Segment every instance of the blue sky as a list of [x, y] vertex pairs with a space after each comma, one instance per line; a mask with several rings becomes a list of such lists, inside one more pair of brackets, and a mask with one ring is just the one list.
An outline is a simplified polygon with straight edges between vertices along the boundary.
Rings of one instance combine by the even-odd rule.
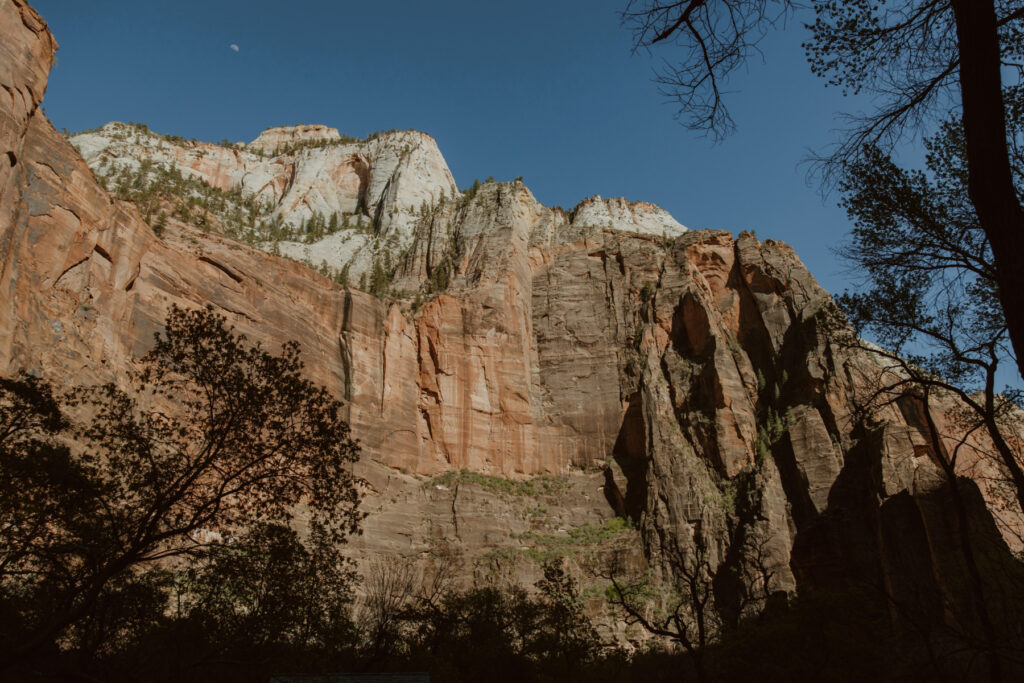
[[32, 0], [62, 45], [43, 106], [56, 127], [79, 131], [113, 120], [144, 122], [156, 131], [207, 140], [251, 140], [266, 126], [323, 122], [355, 137], [385, 128], [416, 128], [435, 136], [461, 188], [488, 176], [507, 181], [520, 175], [542, 203], [569, 208], [593, 193], [655, 202], [691, 228], [756, 229], [758, 236], [790, 242], [821, 283], [832, 291], [842, 290], [853, 278], [828, 249], [842, 241], [850, 226], [844, 213], [807, 181], [801, 159], [837, 140], [835, 113], [854, 106], [809, 73], [800, 44], [805, 34], [797, 23], [765, 40], [766, 65], [757, 60], [729, 83], [729, 103], [739, 131], [718, 145], [681, 127], [651, 80], [652, 71], [668, 53], [630, 55], [631, 37], [618, 20], [626, 0], [521, 0], [511, 3], [470, 1], [366, 3], [347, 0], [240, 1]]

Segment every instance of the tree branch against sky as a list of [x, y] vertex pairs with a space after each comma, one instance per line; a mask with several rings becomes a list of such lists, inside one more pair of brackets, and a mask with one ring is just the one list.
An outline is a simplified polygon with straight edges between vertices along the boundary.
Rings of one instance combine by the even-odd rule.
[[770, 29], [788, 16], [796, 4], [788, 0], [738, 0], [727, 2], [716, 0], [683, 0], [676, 2], [664, 2], [660, 0], [630, 0], [622, 16], [624, 22], [634, 33], [634, 51], [668, 43], [676, 46], [684, 55], [683, 59], [668, 60], [656, 77], [660, 92], [676, 104], [678, 117], [685, 126], [705, 132], [715, 139], [720, 139], [735, 129], [735, 123], [725, 103], [726, 87], [729, 76], [746, 65], [748, 58], [762, 55], [758, 45]]
[[668, 66], [656, 80], [679, 107], [678, 116], [684, 125], [719, 138], [735, 128], [722, 97], [729, 76], [745, 65], [768, 30], [790, 16], [811, 17], [805, 25], [812, 34], [805, 47], [812, 72], [847, 94], [864, 94], [872, 97], [870, 111], [845, 116], [848, 126], [832, 151], [817, 158], [826, 184], [869, 147], [890, 153], [897, 145], [931, 131], [932, 126], [953, 113], [963, 118], [970, 197], [993, 255], [1000, 296], [1020, 375], [1024, 376], [1024, 271], [1016, 265], [1023, 246], [1024, 216], [1014, 184], [1004, 110], [1019, 84], [1024, 43], [1024, 4], [1018, 0], [905, 0], [883, 4], [869, 0], [792, 2], [788, 0], [630, 0], [622, 14], [623, 23], [633, 31], [636, 49], [674, 44], [680, 52], [668, 55]]

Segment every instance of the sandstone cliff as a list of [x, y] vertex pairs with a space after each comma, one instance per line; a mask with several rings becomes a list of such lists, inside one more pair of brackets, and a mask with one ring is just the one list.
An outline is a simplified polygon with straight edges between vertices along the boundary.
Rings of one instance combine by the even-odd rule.
[[[70, 138], [99, 179], [115, 191], [126, 184], [159, 183], [158, 173], [170, 169], [192, 183], [180, 192], [182, 200], [195, 200], [202, 190], [216, 191], [221, 203], [211, 211], [218, 216], [222, 232], [268, 249], [272, 237], [275, 251], [318, 265], [324, 263], [338, 270], [348, 265], [354, 278], [368, 271], [384, 250], [397, 253], [408, 246], [412, 227], [422, 208], [459, 192], [434, 140], [417, 131], [389, 132], [361, 141], [341, 137], [336, 129], [309, 125], [268, 129], [248, 145], [213, 145], [154, 133], [143, 125], [114, 123]], [[202, 202], [204, 214], [210, 204]]]
[[[169, 305], [215, 306], [244, 333], [272, 348], [288, 339], [300, 341], [310, 376], [345, 400], [354, 433], [363, 444], [370, 516], [353, 549], [364, 558], [383, 552], [426, 557], [441, 543], [457, 546], [480, 568], [499, 557], [523, 557], [583, 538], [572, 530], [628, 515], [638, 528], [620, 535], [658, 569], [667, 550], [705, 548], [712, 566], [740, 566], [757, 554], [772, 567], [775, 590], [787, 591], [851, 580], [883, 582], [893, 591], [927, 583], [937, 604], [950, 601], [960, 567], [930, 439], [912, 401], [889, 405], [869, 426], [854, 419], [856, 397], [880, 370], [869, 355], [840, 348], [823, 322], [832, 302], [788, 246], [746, 234], [687, 230], [656, 206], [592, 198], [569, 213], [540, 205], [522, 183], [486, 183], [473, 193], [459, 192], [432, 138], [410, 131], [352, 142], [322, 125], [270, 130], [246, 146], [219, 146], [166, 138], [120, 123], [65, 140], [39, 110], [55, 42], [37, 14], [17, 0], [0, 8], [0, 143], [5, 154], [0, 183], [0, 374], [27, 372], [65, 383], [118, 380], [149, 347]], [[171, 167], [243, 201], [255, 196], [265, 222], [300, 226], [315, 214], [346, 214], [356, 226], [310, 243], [281, 242], [281, 252], [367, 272], [393, 235], [392, 286], [409, 296], [381, 299], [325, 278], [304, 265], [172, 217], [159, 238], [133, 203], [116, 200], [104, 189], [125, 167], [139, 171], [146, 162]], [[988, 519], [982, 533], [1012, 539], [1021, 523], [980, 475], [979, 491], [1002, 526]], [[260, 224], [243, 223], [249, 243], [271, 249]], [[537, 475], [555, 476], [558, 485], [503, 489], [495, 481], [550, 482]], [[717, 586], [723, 606], [737, 600], [735, 586]], [[995, 465], [983, 460], [962, 463], [976, 475]]]

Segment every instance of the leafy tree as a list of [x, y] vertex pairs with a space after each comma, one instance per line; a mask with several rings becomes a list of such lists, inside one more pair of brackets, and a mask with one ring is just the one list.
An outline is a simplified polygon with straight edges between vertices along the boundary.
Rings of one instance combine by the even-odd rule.
[[370, 276], [370, 282], [368, 292], [374, 296], [381, 297], [387, 294], [389, 286], [394, 275], [394, 269], [390, 262], [390, 253], [385, 251], [383, 263], [379, 258], [375, 257]]
[[535, 584], [544, 597], [540, 633], [536, 645], [537, 651], [545, 653], [546, 669], [558, 680], [570, 680], [582, 677], [584, 665], [597, 657], [599, 650], [599, 638], [594, 628], [584, 612], [582, 598], [575, 580], [568, 574], [560, 560], [543, 564], [543, 578]]
[[607, 595], [609, 602], [621, 610], [628, 624], [638, 624], [649, 633], [675, 642], [687, 652], [692, 663], [697, 681], [710, 681], [705, 662], [707, 647], [722, 635], [723, 622], [715, 604], [714, 588], [715, 572], [708, 559], [706, 549], [698, 545], [690, 551], [673, 547], [667, 551], [666, 558], [672, 571], [670, 592], [660, 600], [658, 593], [649, 583], [647, 576], [628, 576], [623, 558], [615, 556], [599, 574], [611, 583]]
[[[304, 542], [294, 530], [281, 524], [259, 523], [228, 543], [215, 543], [201, 561], [191, 563], [187, 570], [176, 572], [169, 599], [176, 612], [151, 639], [157, 647], [166, 648], [168, 643], [195, 642], [186, 658], [189, 668], [216, 671], [216, 662], [227, 657], [236, 662], [248, 662], [250, 679], [261, 675], [270, 663], [308, 670], [320, 662], [328, 662], [357, 641], [349, 615], [351, 587], [356, 578], [349, 565], [341, 556], [337, 545], [322, 533], [314, 532]], [[145, 657], [154, 654], [144, 650], [139, 653]]]
[[392, 579], [388, 594], [393, 601], [396, 594], [411, 597], [403, 610], [393, 606], [390, 611], [405, 623], [400, 628], [402, 653], [414, 662], [421, 662], [440, 680], [479, 680], [484, 677], [495, 681], [574, 680], [592, 680], [591, 666], [597, 658], [600, 647], [598, 635], [585, 615], [575, 581], [558, 565], [549, 564], [544, 566], [544, 578], [536, 584], [541, 594], [533, 596], [519, 586], [503, 589], [495, 586], [477, 587], [461, 591], [452, 589], [409, 592], [403, 578]]
[[[60, 396], [42, 381], [30, 379], [0, 382], [0, 618], [0, 670], [33, 666], [77, 643], [94, 651], [112, 644], [108, 628], [102, 628], [104, 609], [122, 604], [127, 593], [151, 603], [166, 593], [159, 572], [197, 563], [225, 570], [217, 575], [230, 577], [233, 559], [257, 538], [268, 551], [296, 541], [289, 527], [299, 504], [308, 517], [312, 553], [322, 555], [359, 528], [358, 493], [350, 465], [359, 455], [335, 398], [303, 377], [298, 345], [289, 341], [278, 356], [248, 343], [211, 310], [184, 310], [172, 306], [162, 333], [124, 389], [111, 385], [75, 388]], [[247, 589], [240, 583], [226, 593], [245, 601]], [[323, 567], [334, 560], [318, 560], [309, 566]]]
[[[1019, 511], [1024, 511], [1024, 470], [1016, 434], [1019, 391], [997, 392], [996, 382], [1001, 363], [1015, 360], [1008, 342], [1006, 322], [999, 302], [997, 278], [992, 251], [969, 195], [966, 144], [959, 121], [948, 121], [937, 135], [924, 141], [928, 152], [925, 171], [905, 171], [874, 146], [848, 164], [841, 187], [845, 195], [843, 203], [854, 222], [853, 238], [842, 254], [869, 275], [865, 289], [836, 298], [857, 331], [875, 338], [882, 347], [867, 344], [840, 324], [838, 339], [879, 359], [884, 369], [860, 407], [867, 418], [881, 405], [895, 404], [922, 416], [930, 455], [945, 476], [955, 521], [954, 528], [967, 579], [962, 591], [974, 616], [950, 608], [947, 620], [959, 627], [962, 643], [983, 643], [978, 649], [986, 657], [990, 681], [1003, 680], [1002, 652], [1007, 651], [986, 595], [986, 579], [980, 567], [983, 538], [972, 529], [967, 487], [961, 480], [961, 453], [972, 448], [968, 440], [976, 431], [984, 433]], [[953, 416], [958, 436], [955, 447], [948, 447], [933, 417], [937, 397], [952, 399], [957, 407]]]
[[[836, 298], [858, 332], [871, 336], [882, 346], [867, 349], [897, 373], [875, 390], [879, 398], [907, 388], [928, 388], [949, 393], [963, 406], [964, 431], [985, 431], [1011, 484], [1020, 510], [1024, 511], [1024, 468], [1006, 428], [1021, 395], [1013, 389], [999, 394], [997, 380], [1003, 363], [1016, 363], [998, 293], [997, 274], [992, 251], [969, 196], [965, 140], [958, 122], [950, 121], [937, 136], [927, 139], [926, 171], [904, 171], [877, 148], [866, 149], [862, 158], [849, 162], [842, 185], [843, 203], [854, 224], [851, 242], [841, 253], [869, 276], [866, 289]], [[864, 347], [857, 337], [848, 340], [852, 345]]]
[[108, 585], [93, 611], [65, 634], [58, 652], [16, 672], [21, 675], [90, 677], [98, 680], [205, 681], [259, 680], [272, 670], [328, 671], [343, 667], [356, 647], [358, 635], [349, 616], [353, 576], [349, 564], [340, 557], [339, 548], [322, 537], [300, 538], [293, 529], [277, 524], [258, 524], [228, 541], [210, 541], [204, 555], [118, 576]]
[[[847, 92], [866, 92], [874, 97], [875, 109], [864, 116], [850, 118], [852, 126], [834, 153], [822, 159], [827, 174], [840, 173], [871, 147], [878, 146], [887, 154], [895, 143], [921, 132], [927, 123], [955, 112], [962, 123], [967, 175], [967, 192], [992, 252], [999, 297], [1020, 375], [1024, 376], [1024, 270], [1016, 266], [1024, 239], [1024, 214], [1014, 182], [1011, 153], [1016, 150], [1016, 139], [1009, 135], [1005, 110], [1019, 105], [1024, 47], [1024, 7], [1019, 0], [896, 0], [892, 2], [813, 0], [812, 38], [805, 45], [813, 72]], [[734, 126], [722, 99], [722, 84], [754, 54], [765, 32], [806, 4], [791, 0], [629, 0], [622, 21], [633, 29], [636, 49], [675, 42], [683, 57], [660, 75], [662, 86], [680, 105], [680, 116], [688, 126], [720, 136]]]

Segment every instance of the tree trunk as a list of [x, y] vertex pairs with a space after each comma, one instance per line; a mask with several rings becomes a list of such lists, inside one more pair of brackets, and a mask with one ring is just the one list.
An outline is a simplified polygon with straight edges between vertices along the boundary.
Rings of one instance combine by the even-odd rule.
[[969, 195], [992, 248], [1001, 301], [1020, 375], [1024, 378], [1024, 264], [1020, 263], [1024, 255], [1024, 215], [1015, 191], [1007, 146], [1007, 136], [1000, 69], [1000, 51], [995, 9], [993, 0], [951, 0], [956, 24], [960, 62], [959, 72], [967, 153]]
[[1003, 437], [1000, 427], [996, 422], [995, 416], [990, 413], [985, 416], [985, 424], [1002, 463], [1006, 466], [1015, 489], [1017, 501], [1022, 511], [1024, 511], [1024, 471], [1017, 461], [1015, 453]]
[[1002, 664], [998, 652], [996, 630], [992, 620], [984, 593], [984, 586], [972, 544], [968, 511], [962, 493], [954, 462], [945, 451], [931, 412], [927, 390], [923, 398], [923, 412], [928, 426], [931, 445], [935, 457], [939, 462], [951, 491], [957, 523], [957, 532], [961, 551], [968, 573], [972, 603], [987, 645], [985, 653], [989, 664], [989, 680], [993, 683], [1002, 683]]

